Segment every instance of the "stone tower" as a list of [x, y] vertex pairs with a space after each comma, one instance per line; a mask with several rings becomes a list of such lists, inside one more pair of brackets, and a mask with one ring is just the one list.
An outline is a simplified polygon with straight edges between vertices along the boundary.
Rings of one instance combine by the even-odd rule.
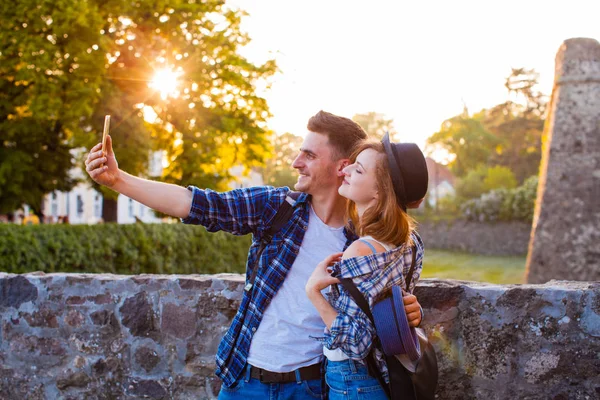
[[561, 46], [556, 57], [555, 79], [547, 122], [537, 199], [527, 262], [527, 282], [532, 283], [543, 283], [552, 279], [593, 281], [600, 280], [600, 43], [594, 39], [577, 38], [566, 40]]

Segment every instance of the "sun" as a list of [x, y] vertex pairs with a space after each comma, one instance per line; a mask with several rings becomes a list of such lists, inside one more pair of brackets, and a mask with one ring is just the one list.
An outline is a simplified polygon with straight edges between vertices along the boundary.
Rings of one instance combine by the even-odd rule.
[[155, 71], [155, 74], [149, 84], [149, 87], [161, 93], [161, 99], [166, 100], [167, 97], [171, 97], [175, 98], [179, 96], [178, 88], [179, 84], [178, 78], [183, 74], [178, 71], [174, 71], [170, 68], [164, 68]]

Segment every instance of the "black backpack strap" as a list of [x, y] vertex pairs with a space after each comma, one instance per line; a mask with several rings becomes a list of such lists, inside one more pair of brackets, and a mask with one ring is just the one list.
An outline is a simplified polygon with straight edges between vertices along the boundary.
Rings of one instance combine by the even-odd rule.
[[368, 317], [374, 326], [375, 326], [374, 318], [371, 312], [369, 304], [364, 296], [359, 290], [354, 283], [351, 278], [340, 278], [340, 282], [355, 302], [360, 308]]
[[[340, 282], [355, 302], [371, 321], [375, 328], [375, 321], [367, 301], [363, 294], [358, 289], [351, 278], [341, 278]], [[377, 365], [375, 358], [374, 350], [377, 346], [377, 342], [374, 343], [366, 359], [365, 359], [369, 373], [377, 379], [380, 385], [384, 390], [388, 398], [391, 398], [391, 394], [389, 385], [385, 381], [382, 374]], [[375, 336], [375, 340], [377, 340], [377, 336]]]
[[417, 248], [416, 246], [413, 246], [412, 260], [411, 267], [410, 267], [408, 275], [405, 280], [406, 284], [406, 291], [409, 292], [410, 283], [412, 279], [412, 276], [414, 271], [416, 258]]
[[271, 241], [274, 235], [288, 222], [292, 215], [296, 201], [300, 196], [302, 192], [289, 191], [284, 201], [280, 206], [273, 219], [270, 226], [263, 235], [260, 242], [260, 246], [256, 258], [255, 265], [244, 289], [247, 292], [251, 290], [257, 275], [260, 263], [261, 256], [264, 250]]

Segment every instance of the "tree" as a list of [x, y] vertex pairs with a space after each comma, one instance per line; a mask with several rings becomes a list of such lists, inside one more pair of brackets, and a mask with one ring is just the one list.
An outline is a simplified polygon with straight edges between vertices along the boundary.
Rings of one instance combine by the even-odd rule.
[[24, 0], [12, 3], [4, 2], [0, 12], [0, 212], [9, 212], [26, 203], [39, 212], [44, 194], [55, 190], [69, 190], [76, 181], [67, 175], [74, 162], [71, 152], [74, 134], [83, 134], [82, 124], [88, 123], [92, 108], [98, 98], [97, 88], [101, 79], [103, 67], [103, 53], [92, 51], [91, 46], [100, 42], [98, 37], [102, 24], [95, 3], [59, 0], [54, 2], [40, 2], [32, 0]]
[[486, 192], [486, 188], [484, 182], [487, 172], [487, 168], [481, 166], [470, 171], [456, 182], [456, 198], [457, 202], [461, 202], [467, 199], [477, 198], [482, 194]]
[[458, 176], [465, 176], [469, 171], [473, 171], [480, 166], [487, 165], [496, 146], [499, 142], [497, 138], [486, 129], [482, 121], [483, 117], [481, 113], [470, 117], [468, 111], [465, 106], [463, 113], [447, 120], [443, 122], [440, 131], [435, 133], [427, 139], [428, 150], [438, 147], [443, 149], [455, 156], [448, 165], [454, 174]]
[[[120, 166], [132, 174], [144, 175], [150, 150], [165, 149], [168, 161], [163, 181], [224, 189], [232, 166], [240, 163], [249, 167], [260, 165], [270, 150], [266, 120], [270, 115], [266, 101], [255, 93], [257, 83], [267, 81], [277, 71], [273, 60], [256, 66], [238, 54], [238, 49], [249, 42], [249, 37], [239, 29], [243, 12], [231, 9], [221, 0], [198, 2], [185, 0], [163, 1], [93, 1], [81, 3], [74, 0], [62, 0], [37, 6], [36, 1], [19, 2], [19, 12], [3, 7], [2, 21], [17, 21], [12, 25], [3, 26], [2, 32], [12, 44], [10, 55], [2, 49], [3, 84], [16, 92], [20, 80], [14, 77], [29, 64], [21, 59], [45, 46], [49, 65], [55, 68], [62, 67], [62, 74], [52, 82], [45, 79], [36, 92], [52, 96], [51, 109], [40, 116], [41, 121], [53, 121], [67, 149], [77, 146], [89, 147], [99, 141], [104, 114], [112, 114], [112, 136]], [[22, 101], [8, 89], [7, 105], [17, 104], [25, 115], [33, 111], [31, 91], [21, 94]], [[45, 127], [33, 127], [20, 118], [17, 124], [24, 125], [21, 132], [41, 137], [43, 143], [56, 142]], [[37, 26], [39, 21], [46, 21], [33, 36], [27, 32], [17, 36], [11, 31], [22, 25]], [[68, 158], [67, 166], [72, 166], [71, 155], [54, 154], [57, 164]], [[22, 183], [15, 194], [20, 201], [29, 187]], [[106, 197], [105, 204], [110, 204], [116, 196], [101, 188]], [[66, 169], [62, 175], [54, 177], [50, 181], [67, 182]], [[168, 80], [158, 81], [154, 78], [159, 71]], [[15, 61], [8, 67], [4, 67], [4, 57]], [[157, 118], [144, 118], [152, 109]], [[60, 91], [57, 81], [69, 87]], [[42, 188], [40, 196], [53, 188]], [[167, 81], [179, 74], [179, 81]], [[33, 65], [43, 71], [50, 68]]]
[[484, 124], [488, 130], [496, 136], [500, 141], [493, 156], [492, 163], [505, 166], [514, 172], [516, 179], [521, 183], [529, 177], [538, 174], [541, 157], [541, 149], [543, 130], [545, 121], [544, 117], [547, 103], [546, 96], [533, 89], [538, 83], [538, 75], [534, 70], [520, 69], [512, 69], [511, 75], [507, 77], [505, 86], [516, 101], [508, 101], [485, 111]]
[[539, 91], [534, 90], [539, 81], [539, 74], [534, 69], [518, 68], [512, 68], [511, 73], [506, 79], [505, 86], [510, 94], [514, 95], [518, 98], [521, 97], [525, 100], [524, 104], [525, 108], [523, 112], [526, 114], [533, 113], [542, 119], [545, 113], [547, 104], [547, 96]]
[[454, 157], [449, 165], [455, 174], [461, 177], [481, 166], [503, 166], [511, 170], [520, 184], [527, 178], [538, 173], [541, 156], [541, 144], [546, 104], [545, 96], [534, 90], [538, 77], [535, 70], [514, 69], [506, 79], [506, 87], [515, 101], [510, 100], [470, 116], [466, 108], [463, 113], [444, 122], [439, 132], [434, 133], [427, 141], [428, 152], [439, 148], [444, 150]]
[[484, 125], [498, 140], [495, 150], [491, 155], [490, 164], [504, 166], [513, 171], [516, 178], [521, 183], [530, 176], [538, 174], [541, 157], [541, 149], [544, 120], [536, 114], [526, 112], [523, 106], [512, 102], [507, 102], [496, 106], [489, 110], [484, 111]]
[[502, 166], [495, 166], [487, 169], [486, 174], [483, 180], [484, 187], [486, 191], [489, 191], [503, 188], [504, 189], [512, 189], [517, 187], [517, 181], [513, 173], [509, 168]]
[[274, 153], [272, 157], [266, 161], [266, 165], [263, 171], [263, 178], [265, 183], [272, 186], [279, 187], [285, 186], [293, 188], [297, 181], [298, 175], [296, 171], [291, 166], [298, 153], [304, 139], [291, 133], [285, 133], [282, 135], [273, 135], [273, 145]]
[[386, 132], [389, 132], [391, 138], [393, 138], [396, 133], [392, 119], [386, 119], [383, 114], [374, 112], [367, 112], [369, 113], [355, 114], [352, 119], [360, 125], [370, 137], [378, 140], [382, 139]]
[[492, 190], [503, 189], [512, 189], [517, 187], [517, 182], [511, 170], [502, 166], [486, 167], [482, 165], [477, 168], [470, 171], [463, 177], [457, 181], [456, 186], [457, 201], [462, 201], [469, 199], [476, 198]]

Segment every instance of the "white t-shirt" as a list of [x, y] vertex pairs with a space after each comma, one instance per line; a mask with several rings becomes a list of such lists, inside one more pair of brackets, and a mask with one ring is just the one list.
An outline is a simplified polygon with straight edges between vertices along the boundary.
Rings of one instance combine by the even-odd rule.
[[306, 295], [305, 286], [315, 267], [326, 257], [334, 253], [343, 251], [346, 239], [342, 228], [331, 228], [320, 220], [311, 206], [308, 227], [298, 254], [282, 285], [265, 311], [261, 322], [252, 339], [247, 360], [250, 365], [274, 372], [287, 372], [319, 362], [323, 353], [322, 343], [311, 338], [310, 336], [322, 336], [325, 325], [316, 309]]

